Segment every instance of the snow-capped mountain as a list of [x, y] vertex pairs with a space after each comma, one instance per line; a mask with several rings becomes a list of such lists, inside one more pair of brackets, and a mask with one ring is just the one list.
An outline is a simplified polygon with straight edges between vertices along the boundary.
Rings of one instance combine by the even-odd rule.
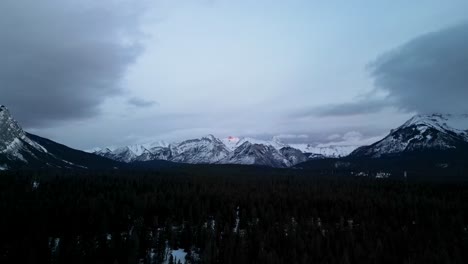
[[112, 168], [119, 165], [117, 162], [102, 157], [77, 150], [72, 149], [41, 137], [30, 134], [24, 131], [18, 123], [14, 120], [9, 111], [5, 106], [0, 106], [0, 170], [22, 168]]
[[270, 145], [252, 143], [249, 141], [244, 141], [241, 145], [236, 148], [229, 156], [217, 163], [228, 164], [260, 165], [274, 167], [288, 167], [292, 165], [290, 161], [286, 157], [281, 154], [279, 150]]
[[403, 153], [409, 153], [420, 152], [429, 150], [434, 151], [439, 151], [468, 149], [468, 115], [463, 115], [433, 114], [431, 115], [419, 115], [415, 116], [399, 127], [391, 131], [390, 134], [383, 139], [369, 146], [360, 147], [350, 154], [351, 156], [358, 157], [372, 157], [376, 158]]
[[291, 147], [287, 146], [289, 147], [284, 147], [279, 150], [280, 153], [288, 160], [290, 165], [292, 166], [306, 161], [310, 158], [310, 154], [303, 153], [301, 150]]
[[276, 149], [279, 150], [284, 147], [288, 147], [288, 145], [283, 143], [276, 139], [268, 140], [263, 140], [247, 137], [240, 137], [242, 138], [230, 136], [230, 137], [221, 140], [230, 150], [234, 150], [245, 143], [246, 142], [248, 142], [252, 144], [257, 144], [262, 145], [271, 146]]
[[122, 162], [131, 162], [135, 160], [140, 156], [144, 154], [145, 149], [140, 145], [136, 145], [132, 146], [128, 146], [115, 148], [107, 148], [95, 151], [95, 154], [111, 159]]
[[5, 106], [0, 106], [0, 139], [1, 137], [0, 146], [0, 153], [12, 153], [15, 148], [20, 147], [21, 143], [21, 139], [25, 138], [26, 136], [24, 132], [15, 120], [11, 116], [8, 110]]
[[290, 146], [296, 149], [300, 150], [304, 153], [310, 153], [309, 158], [317, 159], [318, 158], [339, 158], [348, 156], [352, 152], [360, 146], [350, 145], [342, 145], [344, 146], [339, 145], [317, 146], [313, 146], [309, 144], [291, 144]]
[[230, 153], [230, 151], [223, 142], [212, 135], [208, 135], [199, 139], [193, 139], [184, 141], [173, 148], [173, 157], [171, 161], [183, 163], [200, 164], [204, 164], [217, 163], [222, 160], [228, 157]]
[[151, 143], [145, 144], [137, 144], [128, 146], [120, 147], [114, 147], [116, 146], [101, 148], [96, 148], [85, 151], [91, 153], [92, 153], [111, 159], [118, 161], [127, 163], [135, 161], [162, 160], [168, 160], [171, 155], [168, 143], [164, 141], [156, 141]]
[[281, 142], [277, 139], [275, 138], [271, 140], [261, 140], [248, 137], [244, 137], [239, 140], [238, 145], [239, 146], [245, 143], [246, 142], [250, 142], [248, 143], [254, 144], [270, 146], [277, 150], [279, 150], [285, 147], [289, 147], [290, 146], [286, 144]]

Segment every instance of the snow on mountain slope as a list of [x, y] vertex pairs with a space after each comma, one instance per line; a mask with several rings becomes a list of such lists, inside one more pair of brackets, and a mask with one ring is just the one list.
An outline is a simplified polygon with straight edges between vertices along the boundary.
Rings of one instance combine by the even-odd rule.
[[170, 145], [166, 146], [168, 147], [161, 147], [163, 146], [158, 147], [148, 148], [142, 155], [135, 157], [137, 158], [132, 161], [142, 161], [161, 160], [165, 160], [167, 161], [172, 159], [173, 153], [176, 153], [174, 146]]
[[9, 151], [7, 150], [13, 148], [18, 144], [20, 139], [25, 137], [25, 133], [17, 123], [11, 116], [7, 108], [3, 104], [0, 108], [0, 152]]
[[381, 140], [369, 146], [365, 146], [358, 149], [353, 152], [351, 156], [379, 157], [417, 151], [434, 150], [451, 150], [468, 147], [468, 115], [455, 115], [433, 114], [431, 115], [419, 115], [415, 116], [396, 129], [392, 130], [388, 136]]
[[183, 163], [215, 163], [229, 155], [230, 151], [226, 145], [220, 140], [211, 135], [210, 135], [197, 139], [192, 139], [177, 143], [169, 144], [162, 141], [159, 142], [121, 147], [110, 147], [98, 150], [94, 152], [95, 154], [119, 161], [125, 162], [159, 160], [165, 160]]
[[31, 148], [40, 152], [48, 153], [44, 147], [37, 143], [29, 139], [26, 134], [16, 121], [14, 120], [9, 111], [3, 104], [0, 108], [0, 154], [6, 155], [9, 160], [20, 160], [21, 162], [28, 163], [28, 162], [24, 157], [25, 153], [32, 155], [34, 155], [29, 148]]
[[291, 147], [301, 150], [303, 153], [307, 153], [311, 154], [312, 158], [318, 158], [316, 157], [325, 158], [337, 158], [344, 157], [348, 155], [353, 151], [359, 147], [360, 146], [339, 146], [335, 145], [323, 146], [313, 146], [309, 144], [291, 144]]
[[92, 153], [121, 162], [145, 161], [158, 159], [161, 160], [168, 160], [171, 155], [168, 153], [170, 144], [164, 141], [155, 141], [155, 142], [143, 144], [137, 144], [128, 146], [120, 147], [113, 146], [102, 148], [96, 148], [85, 151], [91, 153]]
[[237, 147], [231, 155], [225, 159], [220, 161], [219, 163], [224, 164], [233, 164], [254, 165], [258, 165], [274, 167], [288, 167], [292, 165], [290, 161], [280, 153], [277, 149], [270, 145], [257, 144], [246, 141], [244, 143]]
[[141, 145], [147, 149], [151, 149], [165, 147], [169, 147], [170, 144], [168, 142], [164, 141], [155, 141], [150, 143], [144, 144]]
[[175, 152], [173, 155], [172, 161], [176, 162], [197, 164], [202, 163], [208, 163], [206, 164], [216, 163], [221, 160], [227, 157], [230, 152], [223, 142], [212, 135], [210, 135], [197, 139], [187, 140], [179, 144], [174, 148]]
[[454, 133], [468, 141], [468, 115], [466, 114], [461, 115], [441, 114], [433, 114], [431, 115], [417, 115], [412, 118], [400, 127], [397, 129], [402, 129], [410, 127], [415, 127], [419, 132], [423, 133], [430, 128], [437, 130], [444, 133]]
[[292, 147], [283, 147], [285, 148], [281, 148], [279, 151], [289, 162], [291, 166], [307, 161], [309, 157], [307, 156], [309, 155], [304, 153], [300, 150], [296, 149]]
[[268, 140], [263, 140], [247, 137], [240, 137], [242, 138], [230, 136], [227, 138], [225, 138], [221, 140], [226, 146], [230, 150], [232, 151], [246, 142], [253, 144], [265, 145], [274, 147], [275, 149], [279, 150], [284, 147], [287, 147], [288, 145], [283, 143], [276, 139]]
[[140, 148], [142, 146], [124, 146], [126, 147], [114, 148], [106, 148], [95, 152], [95, 154], [111, 159], [122, 162], [131, 162], [136, 160], [139, 156], [143, 155], [144, 151]]
[[237, 137], [231, 136], [229, 136], [229, 137], [221, 139], [221, 140], [229, 150], [233, 151], [234, 150], [238, 147], [238, 144], [241, 139]]
[[247, 137], [243, 137], [238, 141], [237, 146], [240, 146], [246, 142], [248, 142], [252, 144], [256, 144], [261, 145], [271, 146], [277, 150], [279, 150], [284, 147], [288, 147], [288, 145], [281, 142], [277, 139], [267, 140], [263, 140]]

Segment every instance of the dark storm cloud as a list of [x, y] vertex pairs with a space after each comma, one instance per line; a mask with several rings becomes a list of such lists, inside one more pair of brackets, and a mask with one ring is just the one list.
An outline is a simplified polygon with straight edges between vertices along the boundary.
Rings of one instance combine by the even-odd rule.
[[377, 88], [388, 92], [388, 98], [394, 102], [398, 108], [408, 111], [414, 111], [422, 113], [431, 112], [450, 112], [455, 113], [468, 111], [468, 22], [456, 26], [421, 36], [414, 39], [395, 50], [383, 55], [370, 65], [370, 71]]
[[138, 30], [138, 17], [140, 10], [135, 4], [128, 1], [73, 1], [51, 0], [42, 1], [14, 0], [1, 0], [0, 8], [0, 103], [7, 105], [24, 126], [39, 126], [52, 121], [59, 121], [93, 116], [99, 112], [99, 105], [107, 98], [123, 92], [119, 82], [128, 65], [132, 63], [140, 53], [141, 49], [137, 41], [140, 36]]
[[332, 104], [316, 107], [309, 109], [301, 111], [296, 112], [292, 115], [295, 117], [320, 116], [326, 117], [331, 116], [346, 116], [366, 114], [374, 113], [379, 111], [387, 107], [391, 106], [390, 102], [385, 100], [365, 99], [354, 102], [339, 104]]
[[[405, 112], [431, 113], [435, 112], [450, 113], [468, 113], [468, 23], [458, 25], [417, 37], [396, 49], [382, 55], [369, 65], [368, 69], [375, 85], [375, 90], [371, 93], [354, 102], [339, 104], [333, 104], [307, 109], [294, 113], [292, 117], [323, 116], [345, 116], [375, 113], [389, 107], [393, 107]], [[384, 92], [387, 96], [375, 97], [376, 92]]]
[[130, 98], [127, 102], [131, 105], [137, 107], [142, 107], [142, 108], [154, 106], [158, 105], [158, 102], [151, 100], [141, 99], [143, 98], [132, 97], [134, 98]]

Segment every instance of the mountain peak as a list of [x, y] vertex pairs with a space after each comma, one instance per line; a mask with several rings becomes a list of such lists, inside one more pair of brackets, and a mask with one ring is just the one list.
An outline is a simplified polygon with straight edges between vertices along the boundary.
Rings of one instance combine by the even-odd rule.
[[447, 120], [452, 116], [448, 114], [434, 113], [432, 114], [420, 114], [416, 115], [411, 118], [406, 122], [405, 122], [403, 126], [408, 126], [416, 124], [425, 124], [442, 123]]
[[218, 140], [214, 135], [210, 134], [207, 135], [201, 138], [208, 139], [214, 141], [214, 140]]
[[429, 150], [443, 151], [447, 150], [464, 149], [468, 147], [468, 115], [459, 115], [434, 113], [436, 114], [427, 114], [417, 115], [413, 117], [396, 129], [391, 130], [390, 134], [383, 139], [369, 146], [361, 147], [352, 153], [353, 156], [362, 156], [379, 157], [398, 154], [419, 152]]
[[415, 126], [420, 128], [425, 127], [431, 127], [438, 130], [445, 131], [453, 131], [457, 133], [468, 130], [468, 114], [450, 114], [434, 113], [432, 114], [422, 114], [416, 115], [403, 124], [399, 129]]
[[10, 147], [17, 141], [25, 136], [24, 132], [18, 123], [13, 118], [8, 110], [5, 106], [1, 106], [0, 109], [0, 152], [5, 150]]

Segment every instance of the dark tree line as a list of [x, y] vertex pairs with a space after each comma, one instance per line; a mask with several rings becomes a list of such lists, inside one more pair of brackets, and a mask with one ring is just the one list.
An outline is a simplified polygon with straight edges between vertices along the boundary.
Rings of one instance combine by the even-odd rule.
[[292, 170], [251, 169], [243, 167], [200, 167], [186, 169], [169, 169], [164, 171], [132, 172], [21, 171], [0, 173], [0, 263], [177, 263], [170, 250], [183, 250], [186, 254], [186, 263], [434, 263], [468, 263], [468, 189], [465, 183], [427, 183], [343, 177], [317, 177], [305, 171]]

